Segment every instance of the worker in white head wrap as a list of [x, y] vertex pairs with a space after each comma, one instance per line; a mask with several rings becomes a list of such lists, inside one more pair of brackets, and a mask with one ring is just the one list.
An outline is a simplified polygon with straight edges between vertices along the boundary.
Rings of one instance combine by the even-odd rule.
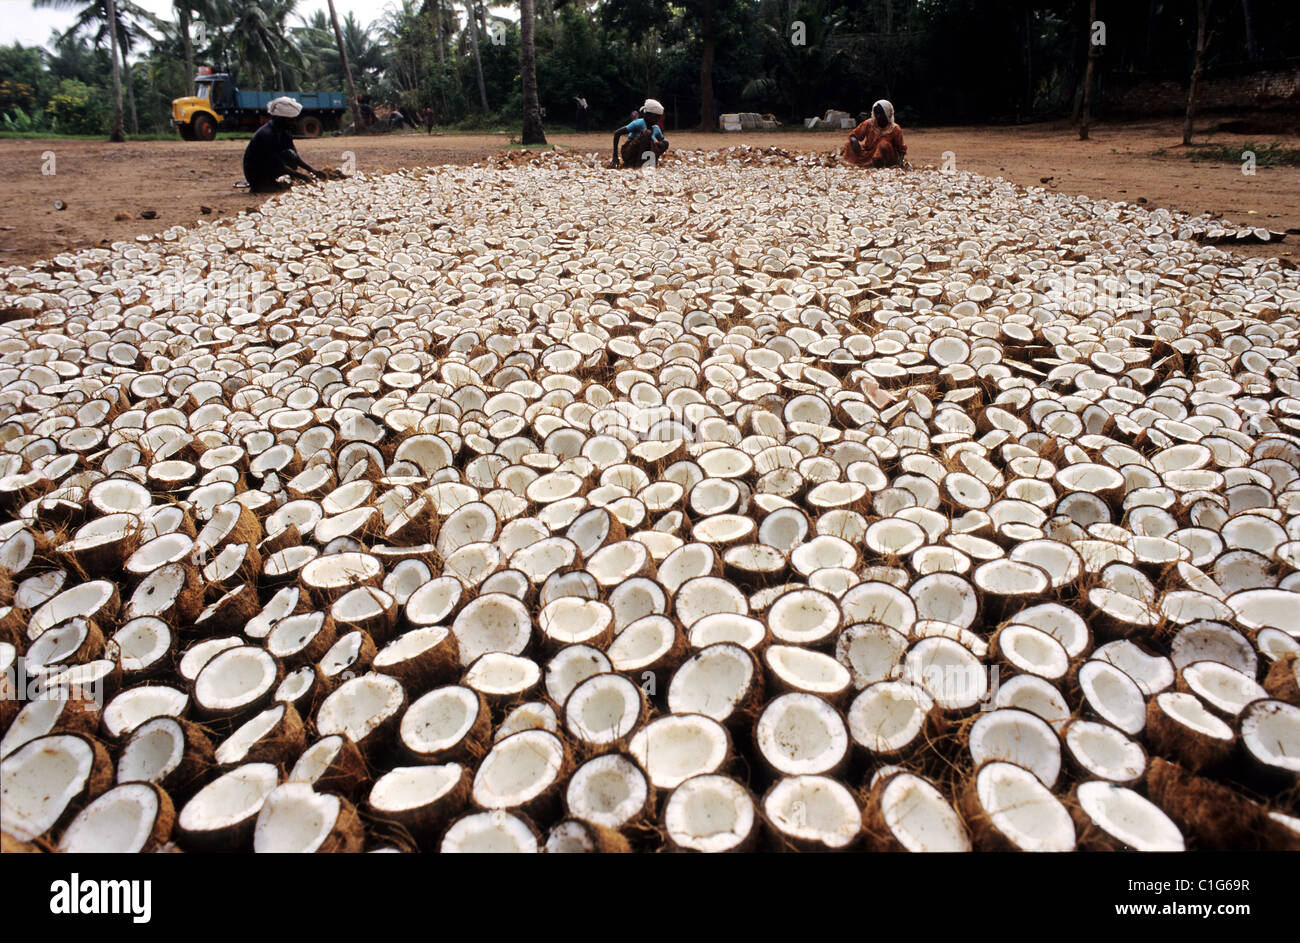
[[851, 133], [844, 147], [843, 154], [845, 161], [856, 166], [871, 167], [911, 166], [906, 163], [906, 150], [902, 130], [894, 119], [894, 107], [890, 101], [882, 99], [873, 104], [872, 116], [861, 123]]
[[665, 111], [663, 104], [649, 97], [639, 110], [639, 116], [624, 127], [614, 131], [611, 167], [619, 166], [620, 149], [618, 140], [626, 134], [627, 140], [621, 150], [623, 167], [638, 167], [651, 165], [668, 150], [668, 144], [661, 127]]
[[252, 137], [243, 155], [243, 171], [252, 191], [262, 192], [283, 189], [278, 180], [285, 175], [304, 182], [312, 182], [312, 176], [320, 177], [324, 176], [308, 165], [297, 152], [293, 144], [292, 125], [303, 109], [301, 103], [287, 96], [281, 96], [271, 101], [267, 107], [271, 117]]

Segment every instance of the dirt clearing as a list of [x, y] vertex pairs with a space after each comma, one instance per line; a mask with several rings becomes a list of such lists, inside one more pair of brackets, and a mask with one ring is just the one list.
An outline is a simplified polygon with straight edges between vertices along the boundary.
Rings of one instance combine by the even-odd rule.
[[[0, 263], [25, 263], [69, 249], [100, 245], [177, 225], [233, 215], [256, 206], [262, 198], [232, 188], [241, 177], [242, 140], [220, 140], [210, 143], [144, 142], [113, 146], [93, 140], [0, 141]], [[958, 169], [1004, 177], [1018, 184], [1199, 213], [1219, 214], [1243, 226], [1264, 226], [1277, 232], [1300, 227], [1300, 171], [1293, 167], [1259, 167], [1254, 175], [1243, 175], [1240, 163], [1192, 162], [1179, 154], [1177, 122], [1154, 121], [1095, 126], [1090, 142], [1078, 142], [1071, 128], [1043, 124], [1020, 127], [969, 127], [908, 130], [910, 160], [916, 167], [940, 166], [949, 151]], [[442, 135], [405, 134], [370, 138], [327, 138], [301, 142], [301, 153], [315, 167], [340, 167], [352, 153], [357, 172], [383, 172], [424, 165], [472, 163], [508, 146], [508, 135]], [[830, 151], [839, 147], [844, 136], [837, 133], [766, 132], [731, 136], [672, 132], [669, 140], [678, 149], [776, 145], [791, 150]], [[1229, 147], [1263, 143], [1300, 144], [1297, 135], [1198, 134], [1198, 142]], [[605, 134], [556, 134], [549, 139], [561, 147], [609, 153], [610, 137]], [[1236, 250], [1249, 254], [1295, 259], [1299, 237], [1294, 235], [1281, 244]], [[48, 151], [53, 151], [56, 174], [42, 174]], [[55, 200], [65, 202], [67, 209], [55, 210]]]

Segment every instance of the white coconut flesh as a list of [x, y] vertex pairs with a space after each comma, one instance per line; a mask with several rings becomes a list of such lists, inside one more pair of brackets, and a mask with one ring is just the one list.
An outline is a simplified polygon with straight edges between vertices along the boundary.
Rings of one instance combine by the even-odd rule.
[[630, 759], [618, 754], [607, 754], [588, 761], [573, 774], [566, 789], [566, 805], [571, 815], [592, 823], [614, 829], [621, 827], [645, 808], [649, 794], [649, 783], [644, 773]]
[[992, 706], [996, 708], [1018, 708], [1034, 714], [1046, 721], [1059, 733], [1071, 715], [1070, 707], [1058, 689], [1051, 683], [1034, 675], [1017, 675], [999, 686], [992, 700]]
[[1149, 653], [1130, 640], [1124, 639], [1111, 642], [1097, 648], [1092, 657], [1108, 662], [1127, 674], [1138, 686], [1144, 696], [1150, 697], [1172, 686], [1175, 680], [1174, 666], [1169, 658]]
[[779, 772], [786, 775], [820, 774], [831, 770], [845, 757], [850, 738], [841, 716], [830, 704], [814, 695], [805, 693], [791, 693], [775, 698], [764, 709], [755, 725], [755, 740], [762, 755]]
[[60, 839], [59, 851], [73, 853], [135, 853], [144, 849], [150, 838], [160, 810], [158, 795], [154, 789], [142, 783], [130, 783], [112, 788], [94, 800], [74, 818]]
[[1028, 625], [1038, 628], [1052, 636], [1061, 644], [1070, 658], [1075, 658], [1085, 650], [1089, 643], [1089, 634], [1086, 622], [1080, 615], [1062, 605], [1054, 603], [1046, 603], [1027, 608], [1010, 617], [1009, 622]]
[[477, 597], [460, 611], [450, 629], [456, 637], [462, 666], [469, 666], [482, 655], [492, 652], [502, 652], [513, 655], [521, 654], [531, 639], [532, 621], [527, 609], [519, 599], [503, 594], [496, 593]]
[[903, 634], [885, 625], [866, 623], [852, 626], [841, 632], [836, 640], [836, 659], [849, 670], [853, 687], [860, 690], [872, 684], [895, 676], [901, 666], [908, 647], [908, 641]]
[[359, 630], [354, 630], [339, 637], [320, 659], [319, 666], [322, 673], [326, 678], [332, 678], [352, 669], [356, 665], [366, 643], [366, 636]]
[[267, 650], [276, 658], [281, 660], [301, 652], [317, 637], [324, 627], [326, 614], [322, 612], [309, 612], [289, 616], [279, 621], [266, 637], [265, 642]]
[[635, 733], [628, 744], [628, 751], [646, 772], [653, 786], [659, 789], [673, 789], [685, 780], [694, 776], [717, 772], [728, 757], [729, 741], [725, 730], [716, 720], [700, 715], [674, 713], [654, 720]]
[[650, 666], [669, 653], [676, 641], [678, 631], [670, 619], [660, 615], [648, 615], [636, 620], [621, 631], [607, 649], [607, 654], [614, 669], [618, 671], [633, 671]]
[[286, 709], [285, 705], [280, 704], [255, 715], [239, 727], [227, 738], [218, 745], [215, 751], [215, 758], [218, 763], [224, 765], [233, 765], [243, 761], [250, 749], [260, 740], [272, 731], [282, 721]]
[[861, 826], [861, 813], [851, 793], [838, 781], [821, 775], [797, 775], [782, 778], [768, 791], [763, 804], [765, 814], [781, 833], [796, 839], [818, 843], [832, 849], [845, 847], [857, 839]]
[[788, 593], [776, 600], [768, 610], [767, 621], [775, 638], [786, 643], [797, 645], [815, 644], [828, 637], [839, 628], [842, 617], [838, 606], [832, 598], [814, 590], [804, 590]]
[[115, 738], [128, 734], [141, 724], [153, 718], [162, 716], [179, 717], [186, 711], [190, 699], [184, 691], [165, 685], [143, 685], [121, 691], [105, 706], [102, 716], [102, 723], [109, 735]]
[[706, 774], [688, 779], [673, 790], [665, 805], [663, 825], [675, 845], [698, 852], [713, 853], [733, 850], [754, 831], [756, 813], [753, 800], [746, 789], [734, 780], [722, 775]]
[[1243, 713], [1240, 726], [1243, 744], [1253, 756], [1270, 767], [1293, 774], [1300, 773], [1300, 707], [1278, 700], [1263, 700], [1250, 705]]
[[565, 758], [563, 745], [557, 736], [546, 731], [533, 730], [518, 733], [495, 744], [482, 761], [473, 781], [472, 793], [475, 803], [485, 809], [504, 809], [523, 805], [555, 785], [563, 768]]
[[441, 626], [428, 626], [423, 628], [415, 629], [406, 632], [388, 644], [377, 653], [372, 663], [374, 668], [382, 673], [384, 669], [415, 659], [427, 652], [434, 650], [446, 640], [449, 635], [449, 630]]
[[1146, 756], [1140, 745], [1110, 725], [1079, 719], [1070, 724], [1065, 730], [1064, 739], [1067, 748], [1075, 759], [1093, 777], [1118, 782], [1132, 782], [1142, 775], [1146, 767]]
[[403, 715], [399, 727], [399, 735], [405, 747], [419, 754], [432, 754], [455, 747], [471, 731], [479, 712], [479, 695], [469, 688], [453, 685], [436, 689], [425, 694], [409, 706]]
[[540, 849], [537, 838], [526, 822], [517, 816], [500, 811], [473, 814], [460, 819], [450, 827], [442, 839], [440, 850], [444, 853], [483, 853], [492, 854], [515, 853], [539, 853]]
[[905, 849], [911, 852], [967, 852], [971, 850], [970, 840], [962, 821], [946, 798], [931, 783], [912, 773], [899, 773], [885, 781], [880, 800], [880, 808], [890, 832]]
[[909, 595], [893, 585], [874, 580], [869, 580], [845, 593], [840, 602], [840, 609], [844, 610], [844, 619], [851, 623], [875, 623], [905, 634], [917, 623], [917, 605]]
[[975, 786], [977, 799], [993, 826], [1014, 845], [1024, 851], [1058, 852], [1071, 851], [1075, 849], [1075, 830], [1069, 814], [1061, 803], [1033, 773], [1016, 765], [1004, 762], [991, 762], [977, 773]]
[[740, 645], [724, 642], [711, 645], [699, 651], [680, 666], [671, 679], [668, 692], [668, 707], [675, 714], [701, 714], [719, 721], [727, 720], [755, 682], [755, 668], [752, 656]]
[[543, 851], [552, 854], [596, 853], [599, 849], [591, 834], [589, 826], [583, 821], [571, 818], [558, 823], [549, 830]]
[[958, 642], [946, 637], [926, 637], [915, 643], [908, 651], [904, 660], [904, 677], [921, 685], [934, 699], [939, 706], [946, 710], [963, 710], [974, 706], [986, 697], [988, 689], [988, 670], [970, 650]]
[[314, 784], [326, 773], [342, 751], [345, 741], [343, 737], [338, 735], [332, 735], [321, 738], [306, 748], [296, 761], [290, 771], [287, 781]]
[[1258, 669], [1258, 659], [1254, 649], [1246, 638], [1225, 624], [1212, 622], [1197, 622], [1181, 628], [1172, 643], [1170, 656], [1174, 669], [1180, 670], [1197, 661], [1216, 661], [1252, 678], [1256, 677]]
[[124, 672], [141, 671], [156, 665], [171, 648], [173, 636], [170, 628], [163, 620], [149, 616], [141, 616], [128, 621], [112, 636], [110, 643]]
[[119, 754], [116, 770], [117, 783], [145, 782], [160, 783], [181, 765], [186, 747], [185, 732], [178, 720], [168, 717], [160, 717], [145, 722], [135, 729]]
[[559, 721], [554, 709], [547, 702], [535, 701], [522, 704], [514, 708], [499, 725], [493, 736], [493, 741], [498, 742], [508, 736], [525, 730], [540, 729], [554, 733], [559, 731]]
[[488, 696], [503, 696], [514, 695], [529, 690], [538, 683], [541, 677], [541, 670], [533, 660], [519, 656], [500, 652], [492, 652], [482, 656], [469, 667], [463, 679], [465, 685]]
[[1269, 697], [1266, 690], [1253, 679], [1219, 662], [1211, 661], [1194, 662], [1182, 669], [1182, 678], [1188, 689], [1214, 710], [1231, 717], [1238, 716], [1250, 702]]
[[923, 730], [927, 716], [934, 706], [934, 700], [923, 688], [909, 681], [879, 681], [867, 687], [854, 699], [847, 714], [848, 730], [854, 742], [874, 753], [888, 754], [896, 752], [913, 743]]
[[611, 672], [612, 664], [604, 652], [586, 645], [570, 645], [562, 649], [547, 663], [544, 674], [546, 692], [554, 704], [563, 705], [575, 687], [591, 676]]
[[832, 696], [848, 689], [851, 682], [851, 675], [845, 667], [828, 655], [791, 645], [772, 645], [766, 651], [764, 657], [773, 675], [788, 687], [825, 696]]
[[1049, 789], [1054, 786], [1059, 775], [1061, 762], [1059, 737], [1044, 720], [1029, 712], [1015, 709], [998, 709], [981, 714], [972, 725], [969, 736], [969, 748], [975, 767], [991, 760], [1001, 760], [1013, 763], [1034, 773]]
[[193, 682], [205, 666], [220, 653], [243, 644], [240, 638], [231, 636], [203, 640], [189, 647], [181, 657], [178, 667], [181, 678]]
[[83, 619], [74, 618], [48, 630], [29, 645], [26, 654], [26, 666], [29, 673], [43, 672], [52, 667], [60, 665], [76, 655], [86, 641], [91, 629], [90, 624]]
[[59, 723], [69, 704], [68, 698], [45, 695], [29, 702], [21, 709], [0, 741], [0, 758], [7, 756], [28, 742], [51, 733]]
[[308, 783], [290, 782], [278, 786], [269, 793], [258, 814], [254, 830], [254, 851], [258, 853], [310, 853], [319, 849], [334, 829], [341, 809], [341, 802], [337, 796], [315, 792]]
[[541, 630], [547, 638], [560, 645], [572, 645], [595, 641], [606, 633], [613, 624], [613, 613], [610, 607], [602, 602], [571, 596], [564, 596], [549, 603], [540, 611], [538, 622]]
[[29, 640], [34, 640], [50, 628], [74, 618], [90, 619], [117, 597], [117, 587], [107, 580], [96, 580], [77, 585], [61, 592], [43, 604], [32, 615], [28, 623], [27, 633]]
[[1163, 811], [1133, 790], [1107, 782], [1092, 781], [1081, 784], [1076, 791], [1079, 805], [1091, 820], [1099, 827], [1126, 846], [1139, 851], [1185, 851], [1185, 843], [1181, 832]]
[[1060, 642], [1045, 632], [1032, 626], [1011, 624], [1001, 629], [998, 635], [998, 647], [1003, 657], [1017, 670], [1054, 680], [1064, 676], [1069, 666], [1069, 657]]
[[623, 738], [632, 732], [639, 720], [643, 704], [642, 690], [631, 681], [619, 674], [607, 673], [592, 676], [575, 686], [564, 703], [565, 726], [575, 736], [587, 743], [606, 744]]
[[71, 801], [83, 791], [92, 772], [94, 756], [90, 743], [78, 737], [67, 735], [52, 735], [30, 741], [0, 761], [0, 818], [6, 831], [23, 840], [30, 840], [44, 834], [57, 823]]
[[310, 666], [305, 666], [294, 671], [287, 673], [274, 692], [273, 701], [295, 704], [308, 693], [316, 681], [316, 670]]
[[719, 613], [699, 619], [691, 626], [688, 637], [692, 647], [699, 649], [718, 643], [731, 642], [751, 650], [759, 646], [767, 636], [767, 630], [763, 622], [749, 616], [732, 613]]
[[340, 734], [358, 743], [396, 713], [402, 706], [405, 696], [402, 686], [396, 679], [378, 673], [368, 673], [359, 677], [347, 680], [327, 696], [317, 711], [316, 725], [320, 735]]
[[177, 819], [177, 825], [183, 832], [198, 833], [210, 833], [224, 831], [254, 818], [278, 783], [278, 772], [271, 763], [251, 763], [237, 767], [207, 784], [194, 795], [181, 810]]
[[1104, 720], [1130, 735], [1138, 734], [1146, 724], [1146, 705], [1140, 688], [1129, 676], [1112, 664], [1094, 659], [1085, 663], [1078, 672], [1078, 683], [1087, 704]]
[[653, 579], [638, 576], [626, 579], [609, 592], [609, 604], [613, 612], [615, 629], [619, 634], [631, 625], [643, 618], [651, 616], [663, 616], [668, 607], [668, 598], [663, 588]]
[[373, 809], [383, 812], [406, 812], [434, 805], [448, 795], [462, 779], [464, 768], [455, 762], [449, 764], [397, 767], [379, 777], [371, 789], [368, 801]]
[[194, 698], [204, 710], [227, 712], [239, 710], [263, 697], [277, 681], [277, 665], [273, 657], [263, 649], [245, 645], [222, 651], [205, 664], [194, 680]]
[[1157, 696], [1157, 704], [1164, 713], [1177, 722], [1204, 736], [1229, 742], [1235, 738], [1232, 728], [1219, 717], [1214, 714], [1193, 694], [1181, 692], [1165, 692]]

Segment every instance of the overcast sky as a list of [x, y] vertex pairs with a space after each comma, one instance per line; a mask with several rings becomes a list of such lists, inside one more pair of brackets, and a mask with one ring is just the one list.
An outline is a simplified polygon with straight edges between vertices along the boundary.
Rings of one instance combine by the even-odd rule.
[[[49, 41], [52, 30], [65, 31], [76, 19], [72, 11], [53, 9], [34, 9], [30, 0], [0, 0], [0, 44], [19, 42], [25, 45], [44, 45]], [[394, 0], [334, 0], [340, 19], [350, 12], [364, 25], [381, 18], [385, 8]], [[164, 19], [172, 19], [171, 0], [133, 0], [138, 4]], [[327, 9], [326, 0], [299, 0], [296, 13], [307, 18], [315, 9]], [[298, 25], [296, 20], [291, 19], [292, 25]]]

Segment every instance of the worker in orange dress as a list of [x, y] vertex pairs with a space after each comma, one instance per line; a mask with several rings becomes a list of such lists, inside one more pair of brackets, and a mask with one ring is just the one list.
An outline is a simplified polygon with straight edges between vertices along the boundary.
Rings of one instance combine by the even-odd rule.
[[843, 156], [848, 163], [864, 167], [908, 167], [905, 157], [906, 151], [902, 130], [894, 120], [894, 108], [891, 102], [882, 99], [873, 104], [872, 117], [864, 121], [852, 131], [844, 147]]

